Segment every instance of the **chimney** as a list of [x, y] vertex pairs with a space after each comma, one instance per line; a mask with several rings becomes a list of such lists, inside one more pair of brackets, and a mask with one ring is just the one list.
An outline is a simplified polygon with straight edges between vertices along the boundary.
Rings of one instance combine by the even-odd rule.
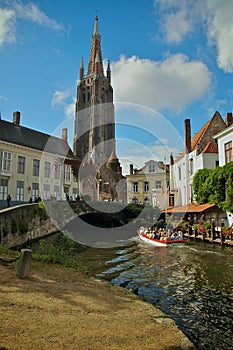
[[184, 141], [185, 151], [186, 153], [190, 153], [191, 149], [191, 130], [190, 119], [185, 119], [184, 122]]
[[67, 143], [67, 132], [68, 134], [67, 128], [63, 128], [62, 131], [62, 140], [66, 141]]
[[130, 164], [130, 175], [133, 175], [133, 171], [134, 173], [133, 168], [133, 164]]
[[21, 112], [17, 111], [13, 113], [13, 123], [18, 126], [20, 125], [20, 113]]
[[226, 115], [225, 120], [227, 128], [228, 127], [231, 125], [232, 125], [233, 121], [232, 113], [230, 112], [229, 111]]
[[172, 153], [170, 155], [170, 165], [174, 165], [174, 159]]

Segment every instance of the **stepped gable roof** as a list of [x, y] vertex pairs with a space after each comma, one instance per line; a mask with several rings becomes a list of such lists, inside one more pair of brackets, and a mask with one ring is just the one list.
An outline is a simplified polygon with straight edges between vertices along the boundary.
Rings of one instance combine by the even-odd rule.
[[14, 124], [13, 122], [3, 121], [5, 120], [0, 120], [0, 140], [8, 143], [17, 145], [40, 151], [54, 154], [58, 155], [78, 161], [79, 160], [73, 153], [66, 141], [57, 137], [46, 134], [23, 126]]

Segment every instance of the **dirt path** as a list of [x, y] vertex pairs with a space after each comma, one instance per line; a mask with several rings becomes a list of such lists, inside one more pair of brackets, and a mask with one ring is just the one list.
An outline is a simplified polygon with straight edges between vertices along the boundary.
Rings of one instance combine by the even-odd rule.
[[72, 269], [48, 265], [33, 261], [30, 274], [27, 278], [23, 279], [16, 277], [16, 263], [6, 266], [0, 265], [0, 350], [61, 350], [119, 350], [138, 349], [143, 350], [151, 349], [155, 350], [166, 349], [195, 349], [174, 323], [161, 312], [148, 303], [142, 301], [131, 292], [119, 287], [114, 286], [107, 282], [88, 277]]

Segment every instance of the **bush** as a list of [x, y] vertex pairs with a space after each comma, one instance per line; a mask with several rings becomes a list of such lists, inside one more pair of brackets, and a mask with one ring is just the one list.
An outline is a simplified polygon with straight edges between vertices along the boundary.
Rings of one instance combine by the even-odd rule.
[[44, 240], [41, 240], [39, 249], [34, 253], [34, 257], [35, 257], [41, 261], [48, 263], [57, 264], [63, 265], [68, 267], [77, 268], [79, 261], [79, 252], [86, 248], [85, 247], [74, 241], [67, 235], [63, 235], [61, 234], [58, 238], [57, 242], [54, 244], [48, 243]]

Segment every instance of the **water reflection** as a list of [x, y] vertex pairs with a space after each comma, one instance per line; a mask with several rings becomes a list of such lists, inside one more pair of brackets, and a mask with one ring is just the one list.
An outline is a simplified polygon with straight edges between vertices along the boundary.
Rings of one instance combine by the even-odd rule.
[[177, 324], [191, 340], [198, 349], [229, 349], [233, 348], [232, 328], [233, 324], [233, 277], [232, 273], [233, 261], [232, 248], [200, 243], [191, 243], [183, 247], [152, 247], [139, 242], [133, 246], [120, 249], [112, 252], [114, 257], [106, 261], [102, 267], [102, 271], [97, 274], [101, 277], [110, 280], [115, 284], [138, 291], [139, 296], [159, 308], [174, 319]]

